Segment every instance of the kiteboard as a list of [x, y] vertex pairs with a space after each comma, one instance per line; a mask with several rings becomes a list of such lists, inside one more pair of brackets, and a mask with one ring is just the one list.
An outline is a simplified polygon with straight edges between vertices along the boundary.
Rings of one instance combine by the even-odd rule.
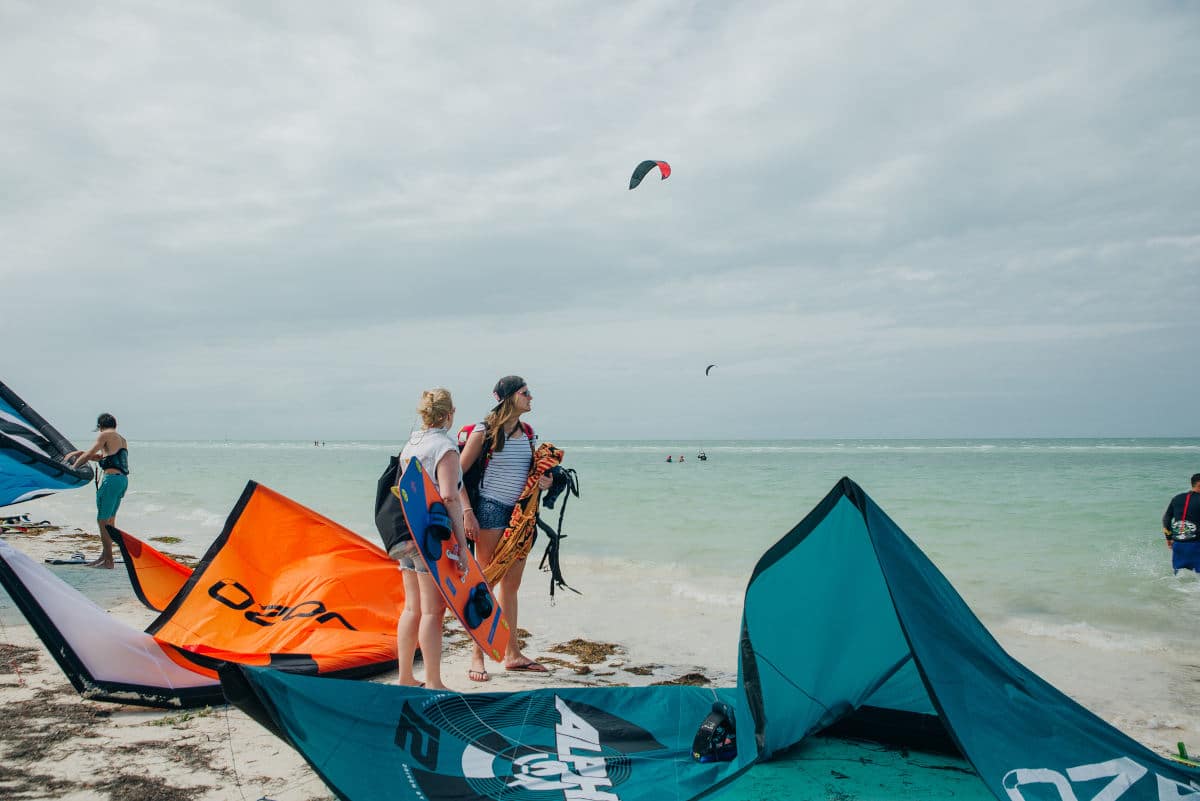
[[[45, 564], [54, 565], [90, 565], [94, 560], [90, 559], [80, 552], [76, 552], [69, 557], [63, 558], [48, 558], [44, 560]], [[119, 559], [115, 559], [113, 564], [123, 564], [123, 560]]]
[[475, 642], [497, 662], [502, 662], [510, 633], [499, 604], [484, 578], [483, 572], [473, 554], [466, 553], [467, 571], [462, 573], [455, 558], [451, 556], [453, 541], [450, 521], [444, 503], [431, 478], [422, 468], [418, 459], [413, 458], [403, 472], [398, 486], [392, 489], [399, 499], [406, 521], [423, 560], [447, 604]]
[[47, 520], [32, 522], [27, 512], [25, 515], [0, 518], [0, 534], [40, 534], [60, 530], [60, 527]]

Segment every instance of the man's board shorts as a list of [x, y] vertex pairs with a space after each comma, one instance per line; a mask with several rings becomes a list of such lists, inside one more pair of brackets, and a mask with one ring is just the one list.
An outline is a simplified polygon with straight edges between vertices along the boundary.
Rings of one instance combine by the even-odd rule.
[[1175, 541], [1172, 546], [1172, 565], [1174, 570], [1189, 569], [1200, 572], [1200, 540], [1194, 541]]
[[97, 520], [107, 520], [115, 517], [128, 485], [128, 478], [125, 474], [115, 473], [111, 474], [105, 473], [96, 493], [97, 513]]

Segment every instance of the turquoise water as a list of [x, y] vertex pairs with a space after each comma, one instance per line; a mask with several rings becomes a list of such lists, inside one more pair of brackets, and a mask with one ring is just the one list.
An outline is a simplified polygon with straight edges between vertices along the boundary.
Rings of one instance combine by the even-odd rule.
[[[1200, 661], [1195, 622], [1200, 618], [1200, 580], [1172, 576], [1158, 522], [1167, 502], [1200, 467], [1200, 439], [1174, 440], [867, 440], [703, 443], [710, 460], [696, 461], [696, 442], [557, 442], [579, 474], [583, 496], [568, 501], [562, 562], [567, 581], [584, 594], [561, 593], [551, 605], [546, 576], [529, 567], [522, 595], [522, 625], [552, 643], [580, 636], [623, 643], [645, 661], [701, 667], [712, 676], [730, 678], [736, 668], [736, 640], [742, 590], [757, 558], [813, 508], [843, 474], [857, 481], [935, 562], [1004, 645], [1095, 708], [1128, 718], [1128, 726], [1170, 727], [1172, 714], [1200, 716], [1195, 667]], [[170, 535], [184, 539], [167, 550], [200, 556], [213, 539], [248, 479], [258, 480], [376, 541], [372, 520], [375, 480], [400, 442], [188, 442], [131, 442], [131, 484], [117, 523], [142, 538]], [[27, 504], [22, 510], [62, 524], [94, 529], [93, 492], [83, 489]], [[89, 582], [88, 595], [128, 593], [123, 575], [82, 576], [79, 567], [61, 570], [72, 582]], [[667, 454], [686, 456], [684, 463], [665, 464]], [[1174, 688], [1175, 699], [1162, 699], [1162, 686]]]
[[[696, 444], [673, 442], [560, 442], [581, 480], [583, 497], [570, 500], [565, 525], [564, 567], [569, 581], [587, 592], [587, 564], [595, 561], [679, 577], [679, 592], [735, 603], [758, 556], [805, 515], [843, 474], [857, 481], [925, 551], [980, 613], [1084, 618], [1115, 631], [1142, 632], [1148, 627], [1170, 636], [1194, 636], [1198, 599], [1189, 582], [1172, 579], [1157, 520], [1171, 495], [1185, 488], [1187, 476], [1200, 470], [1200, 441], [1115, 440], [877, 441], [707, 442], [708, 462], [695, 461]], [[174, 535], [185, 542], [172, 548], [200, 554], [217, 534], [248, 478], [257, 480], [374, 539], [372, 508], [375, 480], [398, 442], [300, 443], [134, 442], [131, 488], [117, 522], [137, 536]], [[94, 529], [91, 491], [64, 493], [23, 507], [58, 522]], [[689, 457], [682, 463], [665, 464], [666, 454]]]

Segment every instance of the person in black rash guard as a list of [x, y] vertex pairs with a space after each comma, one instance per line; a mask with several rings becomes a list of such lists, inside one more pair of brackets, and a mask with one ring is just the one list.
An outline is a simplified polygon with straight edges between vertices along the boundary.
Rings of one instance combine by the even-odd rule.
[[1172, 565], [1175, 573], [1182, 569], [1189, 569], [1200, 573], [1200, 472], [1191, 476], [1191, 490], [1175, 496], [1169, 504], [1162, 518], [1162, 527], [1167, 546], [1172, 552]]
[[88, 451], [73, 451], [64, 456], [64, 460], [73, 467], [78, 467], [89, 461], [97, 461], [104, 475], [96, 493], [97, 511], [97, 522], [102, 544], [101, 556], [87, 565], [93, 567], [113, 569], [115, 564], [112, 540], [108, 532], [109, 525], [115, 527], [115, 516], [128, 487], [129, 461], [127, 440], [116, 431], [117, 422], [114, 416], [107, 412], [98, 416], [96, 430], [100, 432], [95, 443]]

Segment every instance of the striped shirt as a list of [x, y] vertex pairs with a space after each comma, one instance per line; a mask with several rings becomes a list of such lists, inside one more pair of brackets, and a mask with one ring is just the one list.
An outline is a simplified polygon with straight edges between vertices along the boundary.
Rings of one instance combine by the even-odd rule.
[[[493, 451], [480, 483], [480, 496], [508, 506], [514, 505], [521, 495], [528, 477], [533, 458], [529, 439], [522, 425], [515, 434], [506, 440], [503, 450]], [[481, 431], [486, 437], [486, 426], [480, 422], [473, 431]], [[537, 447], [537, 439], [535, 434], [533, 448]]]

